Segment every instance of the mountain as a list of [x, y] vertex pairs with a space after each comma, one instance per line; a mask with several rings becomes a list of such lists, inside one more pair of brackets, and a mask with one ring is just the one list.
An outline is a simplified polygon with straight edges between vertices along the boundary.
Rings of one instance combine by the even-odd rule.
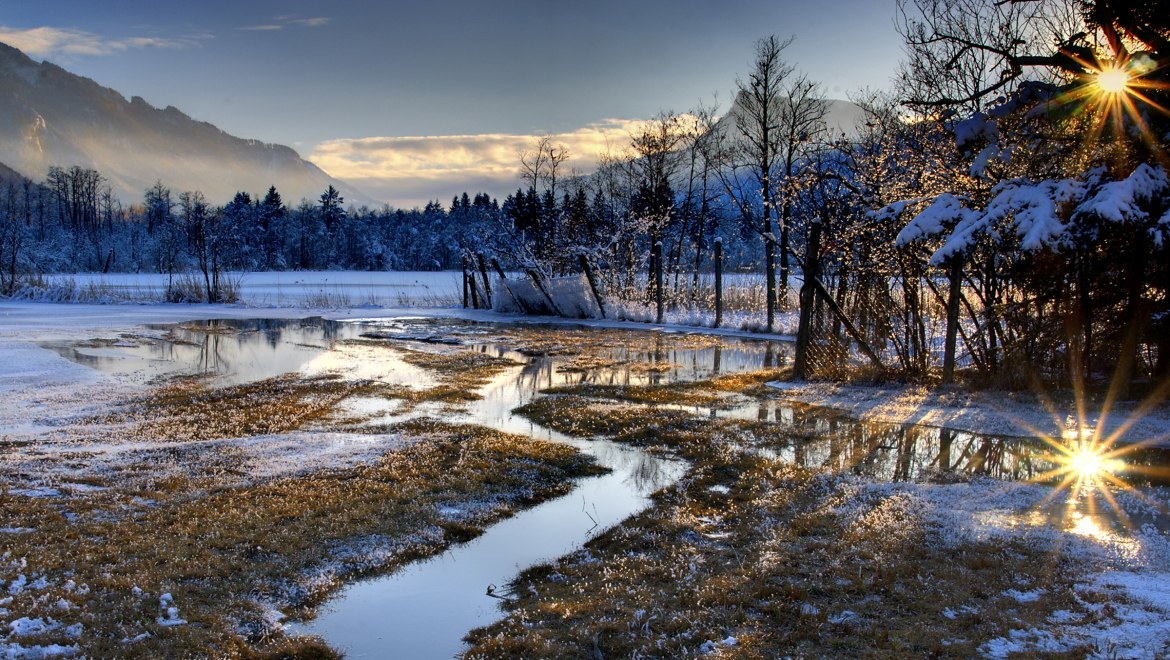
[[330, 184], [341, 191], [347, 203], [378, 205], [374, 200], [303, 159], [289, 147], [233, 137], [209, 123], [197, 121], [173, 107], [157, 109], [138, 96], [128, 100], [119, 93], [48, 62], [38, 63], [17, 49], [0, 44], [0, 160], [33, 180], [43, 180], [50, 166], [68, 167], [78, 165], [100, 171], [123, 202], [138, 202], [157, 179], [175, 191], [201, 190], [211, 203], [227, 203], [238, 190], [261, 195], [273, 184], [289, 203], [304, 198], [316, 200]]
[[[834, 139], [844, 136], [847, 140], [858, 136], [858, 127], [865, 118], [865, 111], [858, 105], [850, 101], [835, 99], [826, 99], [825, 122], [829, 138]], [[735, 140], [741, 139], [740, 134], [736, 126], [736, 120], [743, 112], [738, 96], [727, 114], [720, 118], [712, 130]]]
[[0, 161], [0, 184], [18, 183], [22, 180], [23, 175]]

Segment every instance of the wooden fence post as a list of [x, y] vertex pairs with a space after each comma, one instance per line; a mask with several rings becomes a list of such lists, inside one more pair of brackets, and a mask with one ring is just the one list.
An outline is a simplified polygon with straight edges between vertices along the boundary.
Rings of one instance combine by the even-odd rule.
[[501, 278], [501, 284], [520, 310], [526, 315], [531, 315], [532, 311], [524, 301], [514, 293], [509, 283], [505, 272], [497, 259], [493, 256], [491, 263], [494, 269]]
[[471, 304], [472, 308], [476, 309], [480, 308], [479, 294], [474, 272], [474, 265], [470, 264], [469, 258], [465, 254], [464, 258], [464, 262], [468, 270], [468, 281], [470, 286]]
[[554, 299], [544, 285], [541, 276], [533, 269], [529, 268], [526, 271], [534, 285], [544, 297], [554, 315], [563, 317], [567, 317], [559, 308], [556, 304]]
[[655, 289], [657, 313], [656, 314], [656, 323], [663, 324], [664, 314], [663, 258], [662, 260], [663, 247], [663, 243], [659, 241], [654, 244], [653, 258], [654, 264]]
[[722, 237], [717, 237], [714, 244], [715, 280], [715, 318], [714, 327], [719, 328], [722, 322], [723, 306], [722, 296], [723, 292], [722, 277], [723, 262], [722, 245]]
[[485, 258], [482, 252], [477, 255], [479, 270], [483, 280], [486, 300], [486, 305], [488, 309], [492, 309], [492, 293], [486, 266]]
[[466, 256], [464, 256], [462, 261], [463, 285], [463, 293], [462, 300], [463, 308], [468, 308], [469, 302], [469, 292], [468, 269]]
[[593, 271], [588, 261], [587, 257], [583, 254], [578, 255], [580, 265], [585, 274], [592, 293], [600, 312], [602, 319], [607, 318], [603, 300], [600, 293]]

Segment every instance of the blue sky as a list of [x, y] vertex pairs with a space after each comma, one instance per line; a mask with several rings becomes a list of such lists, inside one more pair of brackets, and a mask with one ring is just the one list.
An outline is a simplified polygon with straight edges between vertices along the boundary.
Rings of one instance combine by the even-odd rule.
[[[427, 144], [437, 144], [436, 158], [474, 159], [475, 136], [485, 136], [501, 154], [501, 136], [567, 135], [611, 136], [621, 134], [629, 120], [646, 119], [664, 109], [684, 111], [717, 93], [725, 107], [737, 76], [749, 70], [753, 41], [770, 33], [797, 37], [786, 58], [824, 86], [827, 95], [841, 99], [860, 87], [886, 87], [902, 51], [893, 26], [894, 0], [825, 0], [819, 3], [776, 0], [600, 2], [452, 0], [402, 3], [210, 0], [190, 2], [7, 0], [0, 7], [0, 39], [130, 96], [137, 95], [158, 106], [173, 105], [234, 135], [291, 145], [303, 155], [335, 169], [355, 160], [337, 158], [347, 145], [408, 146], [412, 157], [389, 159], [398, 167], [425, 158]], [[424, 199], [425, 181], [407, 181], [398, 186], [355, 180], [377, 197], [398, 196], [397, 205]], [[479, 174], [487, 182], [501, 178], [503, 162]], [[459, 136], [457, 150], [451, 140], [425, 141], [432, 136]], [[353, 179], [352, 172], [330, 172]]]

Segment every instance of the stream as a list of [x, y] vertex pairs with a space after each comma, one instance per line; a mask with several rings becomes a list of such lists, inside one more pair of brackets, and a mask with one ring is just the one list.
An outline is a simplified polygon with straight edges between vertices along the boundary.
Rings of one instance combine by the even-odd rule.
[[[586, 346], [547, 344], [564, 329], [547, 329], [543, 352], [520, 351], [510, 326], [443, 319], [403, 318], [336, 322], [321, 319], [221, 321], [153, 327], [161, 336], [83, 343], [42, 343], [65, 357], [123, 377], [144, 380], [176, 374], [211, 375], [224, 384], [236, 384], [292, 372], [308, 376], [331, 373], [401, 384], [426, 384], [428, 374], [399, 360], [394, 351], [344, 342], [370, 336], [419, 351], [475, 350], [517, 362], [491, 381], [464, 413], [449, 415], [423, 406], [403, 416], [384, 400], [354, 401], [347, 405], [377, 423], [400, 421], [411, 416], [443, 414], [445, 421], [483, 425], [498, 430], [572, 445], [612, 472], [579, 480], [572, 491], [493, 525], [478, 538], [452, 546], [440, 555], [411, 563], [394, 574], [353, 582], [320, 607], [316, 620], [286, 625], [288, 633], [318, 635], [350, 657], [453, 657], [463, 649], [462, 637], [470, 630], [501, 618], [499, 596], [521, 570], [577, 550], [589, 539], [648, 506], [651, 493], [677, 482], [688, 470], [685, 462], [609, 441], [570, 438], [511, 413], [546, 388], [583, 383], [641, 385], [686, 381], [783, 364], [788, 347], [773, 342], [724, 338], [702, 341], [683, 333], [572, 329], [578, 341], [606, 333], [607, 340]], [[1041, 457], [1043, 447], [1028, 441], [932, 428], [858, 422], [833, 411], [774, 401], [756, 401], [728, 409], [685, 408], [702, 416], [739, 418], [784, 425], [794, 430], [791, 444], [760, 450], [787, 461], [848, 471], [883, 480], [915, 480], [943, 471], [1013, 480], [1034, 478], [1050, 468]], [[585, 351], [598, 362], [582, 366], [572, 362]]]

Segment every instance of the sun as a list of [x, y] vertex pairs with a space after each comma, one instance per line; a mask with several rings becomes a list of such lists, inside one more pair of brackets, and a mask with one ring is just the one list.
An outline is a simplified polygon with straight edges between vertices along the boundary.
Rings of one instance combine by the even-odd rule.
[[1073, 450], [1063, 458], [1065, 472], [1080, 481], [1098, 482], [1107, 478], [1107, 475], [1115, 475], [1125, 470], [1125, 463], [1112, 457], [1103, 447], [1085, 444]]
[[1106, 94], [1119, 94], [1127, 92], [1130, 86], [1131, 80], [1131, 76], [1129, 72], [1122, 68], [1108, 68], [1100, 71], [1095, 74], [1094, 83], [1100, 92]]
[[1170, 110], [1162, 106], [1158, 101], [1170, 88], [1156, 73], [1158, 66], [1149, 56], [1141, 53], [1114, 60], [1075, 60], [1083, 68], [1076, 84], [1066, 87], [1054, 101], [1057, 106], [1079, 107], [1094, 119], [1090, 128], [1084, 132], [1083, 139], [1088, 144], [1094, 144], [1110, 130], [1119, 137], [1133, 136], [1158, 151], [1164, 150], [1160, 137], [1149, 124], [1152, 114], [1170, 115]]

